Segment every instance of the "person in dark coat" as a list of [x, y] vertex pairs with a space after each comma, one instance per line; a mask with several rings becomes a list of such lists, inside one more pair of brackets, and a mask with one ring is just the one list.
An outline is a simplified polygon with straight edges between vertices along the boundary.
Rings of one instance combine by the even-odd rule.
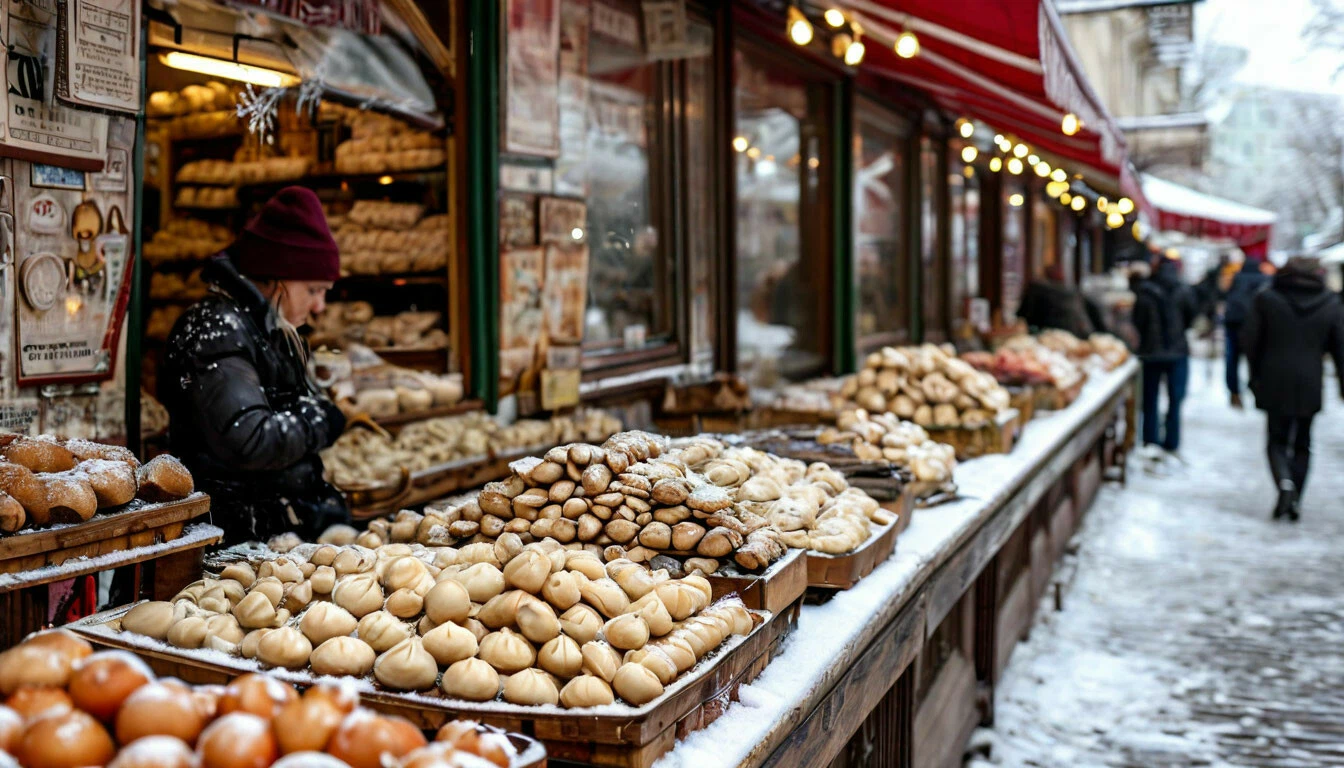
[[1267, 450], [1271, 471], [1280, 493], [1273, 517], [1298, 520], [1300, 499], [1309, 470], [1312, 418], [1322, 409], [1323, 357], [1327, 352], [1333, 357], [1337, 371], [1344, 371], [1344, 305], [1337, 294], [1327, 290], [1318, 260], [1295, 256], [1272, 280], [1270, 286], [1255, 296], [1240, 335], [1250, 366], [1250, 389], [1254, 393], [1257, 407], [1267, 413]]
[[1262, 261], [1248, 257], [1233, 280], [1225, 299], [1224, 320], [1226, 342], [1225, 365], [1225, 378], [1232, 406], [1242, 408], [1240, 364], [1244, 352], [1240, 341], [1242, 328], [1250, 311], [1252, 302], [1256, 295], [1270, 283], [1270, 277], [1262, 272]]
[[226, 251], [210, 259], [201, 271], [211, 295], [189, 308], [172, 328], [160, 381], [161, 397], [170, 414], [170, 449], [192, 470], [199, 488], [212, 495], [212, 521], [225, 530], [225, 543], [264, 539], [287, 531], [314, 538], [333, 523], [348, 522], [349, 513], [342, 495], [324, 480], [320, 450], [331, 445], [344, 429], [344, 416], [313, 382], [306, 344], [295, 329], [324, 308], [326, 294], [339, 274], [339, 253], [316, 195], [309, 189], [290, 187], [277, 192]]
[[[1132, 286], [1136, 295], [1131, 317], [1139, 339], [1137, 352], [1142, 364], [1143, 392], [1143, 439], [1145, 447], [1152, 446], [1153, 458], [1160, 458], [1159, 449], [1175, 455], [1180, 445], [1181, 408], [1189, 379], [1189, 349], [1186, 333], [1197, 315], [1198, 307], [1194, 292], [1181, 279], [1177, 262], [1161, 257], [1156, 263], [1151, 277], [1141, 279]], [[1163, 419], [1159, 414], [1159, 390], [1164, 380], [1166, 384], [1169, 408]]]
[[1045, 280], [1032, 281], [1027, 287], [1016, 315], [1034, 330], [1059, 329], [1067, 331], [1084, 340], [1094, 333], [1106, 331], [1101, 310], [1076, 287], [1065, 283], [1063, 271], [1057, 264], [1048, 268]]

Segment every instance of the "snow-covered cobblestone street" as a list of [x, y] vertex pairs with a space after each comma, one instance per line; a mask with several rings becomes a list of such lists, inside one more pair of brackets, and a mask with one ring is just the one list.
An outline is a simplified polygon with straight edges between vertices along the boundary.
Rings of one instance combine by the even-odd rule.
[[1062, 613], [1044, 602], [1029, 641], [1019, 646], [996, 693], [996, 725], [976, 739], [991, 746], [991, 756], [974, 765], [1031, 766], [1344, 766], [1344, 416], [1333, 379], [1327, 380], [1327, 410], [1315, 424], [1313, 467], [1299, 525], [1271, 522], [1273, 491], [1263, 450], [1264, 416], [1256, 410], [1234, 411], [1228, 405], [1220, 368], [1201, 360], [1194, 364], [1186, 411], [1184, 461], [1157, 475], [1145, 472], [1132, 457], [1128, 487], [1106, 486], [1077, 536], [1076, 576], [1065, 589]]

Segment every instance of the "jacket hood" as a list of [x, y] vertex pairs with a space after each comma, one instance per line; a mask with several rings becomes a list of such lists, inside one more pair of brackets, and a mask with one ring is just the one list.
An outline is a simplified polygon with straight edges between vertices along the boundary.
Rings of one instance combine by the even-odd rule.
[[1339, 300], [1337, 295], [1327, 290], [1321, 277], [1313, 274], [1285, 272], [1277, 275], [1273, 278], [1272, 286], [1300, 316], [1309, 315]]
[[1175, 262], [1168, 260], [1163, 260], [1152, 279], [1164, 287], [1178, 286], [1181, 282], [1179, 270]]
[[237, 303], [253, 320], [259, 327], [269, 332], [275, 329], [275, 317], [270, 304], [253, 283], [241, 275], [229, 254], [225, 252], [210, 258], [202, 269], [202, 279], [214, 287], [216, 291]]

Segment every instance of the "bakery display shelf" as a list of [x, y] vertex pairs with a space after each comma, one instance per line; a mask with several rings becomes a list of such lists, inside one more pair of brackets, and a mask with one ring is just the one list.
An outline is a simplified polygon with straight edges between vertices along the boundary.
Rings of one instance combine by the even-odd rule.
[[953, 446], [958, 460], [963, 461], [986, 455], [1010, 453], [1017, 441], [1022, 429], [1021, 413], [1012, 407], [1002, 411], [990, 422], [979, 428], [953, 427], [930, 427], [926, 430], [933, 440]]
[[162, 503], [152, 503], [136, 500], [124, 506], [102, 511], [87, 521], [75, 524], [58, 525], [46, 528], [27, 528], [13, 534], [0, 536], [0, 573], [15, 573], [62, 563], [70, 559], [102, 555], [119, 547], [136, 547], [179, 538], [187, 522], [208, 513], [210, 509], [210, 496], [198, 492], [185, 499]]
[[[756, 626], [746, 637], [732, 637], [666, 688], [660, 697], [639, 707], [620, 704], [570, 711], [553, 706], [527, 706], [498, 701], [477, 703], [447, 698], [437, 688], [421, 693], [392, 692], [369, 679], [350, 680], [364, 707], [407, 718], [421, 729], [433, 731], [453, 719], [470, 719], [536, 738], [544, 744], [549, 757], [619, 768], [647, 768], [674, 747], [677, 740], [712, 723], [736, 699], [739, 688], [757, 677], [779, 651], [782, 642], [796, 627], [801, 604], [799, 600], [776, 615], [753, 611]], [[93, 615], [66, 626], [98, 647], [128, 651], [141, 658], [158, 673], [198, 684], [222, 684], [240, 675], [264, 670], [258, 661], [212, 652], [182, 650], [147, 637], [122, 634], [119, 622], [131, 605]], [[307, 670], [266, 669], [271, 676], [303, 687], [319, 679]]]
[[408, 183], [425, 185], [445, 184], [447, 179], [447, 170], [439, 165], [427, 168], [379, 173], [323, 173], [311, 174], [289, 180], [240, 183], [230, 186], [238, 186], [240, 190], [253, 194], [277, 191], [284, 186], [295, 184], [312, 187], [327, 187], [347, 185], [374, 186], [389, 186], [396, 183]]
[[778, 613], [801, 598], [805, 593], [808, 586], [808, 569], [807, 558], [803, 550], [791, 549], [760, 573], [744, 571], [730, 562], [706, 578], [710, 582], [715, 600], [730, 594], [736, 594], [748, 608]]
[[337, 281], [337, 286], [343, 287], [364, 286], [382, 289], [390, 285], [394, 286], [417, 285], [442, 285], [447, 279], [446, 271], [439, 270], [431, 272], [407, 273], [351, 274], [341, 276]]
[[375, 423], [394, 433], [407, 424], [430, 419], [461, 414], [483, 409], [483, 402], [476, 399], [467, 399], [451, 405], [440, 406], [418, 411], [399, 413], [392, 416], [374, 417]]
[[895, 516], [893, 521], [875, 531], [873, 535], [857, 548], [848, 553], [833, 555], [807, 550], [807, 584], [809, 591], [826, 592], [851, 588], [889, 558], [894, 551], [899, 535], [909, 525], [915, 504], [914, 494], [908, 489], [896, 500], [882, 503], [883, 508]]

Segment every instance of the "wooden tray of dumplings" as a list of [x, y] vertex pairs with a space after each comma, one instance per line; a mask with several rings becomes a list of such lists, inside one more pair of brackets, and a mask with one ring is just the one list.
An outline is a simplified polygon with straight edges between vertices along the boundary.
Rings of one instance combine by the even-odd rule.
[[807, 584], [809, 591], [824, 592], [851, 588], [889, 558], [894, 551], [898, 537], [910, 523], [916, 500], [912, 489], [908, 485], [906, 491], [896, 500], [882, 503], [882, 508], [895, 515], [895, 520], [879, 529], [855, 550], [844, 554], [832, 555], [810, 551], [806, 552], [807, 570]]
[[982, 427], [971, 429], [962, 427], [950, 428], [929, 427], [927, 431], [932, 439], [953, 446], [958, 461], [964, 461], [986, 455], [1010, 453], [1018, 440], [1022, 427], [1021, 413], [1013, 408], [1008, 408], [998, 414], [995, 419]]
[[[475, 703], [444, 698], [436, 689], [423, 693], [386, 692], [374, 683], [359, 687], [360, 704], [382, 712], [405, 717], [424, 730], [434, 730], [453, 719], [469, 719], [542, 740], [550, 757], [618, 768], [648, 768], [687, 734], [708, 726], [734, 701], [741, 686], [755, 679], [777, 653], [784, 638], [797, 627], [801, 599], [777, 614], [754, 613], [757, 625], [747, 637], [732, 639], [670, 685], [661, 697], [638, 708], [620, 704], [588, 710], [569, 711], [549, 706], [530, 707], [503, 702]], [[242, 674], [261, 671], [263, 666], [253, 660], [214, 653], [202, 654], [182, 650], [142, 636], [126, 637], [120, 633], [120, 619], [131, 606], [124, 606], [91, 616], [66, 626], [97, 646], [128, 651], [145, 660], [160, 675], [173, 676], [196, 684], [222, 684]], [[270, 669], [267, 674], [300, 686], [311, 685], [318, 679], [307, 670]]]
[[123, 550], [171, 541], [179, 538], [190, 521], [210, 512], [210, 497], [203, 493], [197, 493], [184, 499], [161, 503], [148, 503], [138, 499], [120, 507], [103, 510], [85, 522], [42, 528], [28, 528], [0, 537], [0, 573], [17, 573], [60, 564], [75, 558], [90, 558]]

